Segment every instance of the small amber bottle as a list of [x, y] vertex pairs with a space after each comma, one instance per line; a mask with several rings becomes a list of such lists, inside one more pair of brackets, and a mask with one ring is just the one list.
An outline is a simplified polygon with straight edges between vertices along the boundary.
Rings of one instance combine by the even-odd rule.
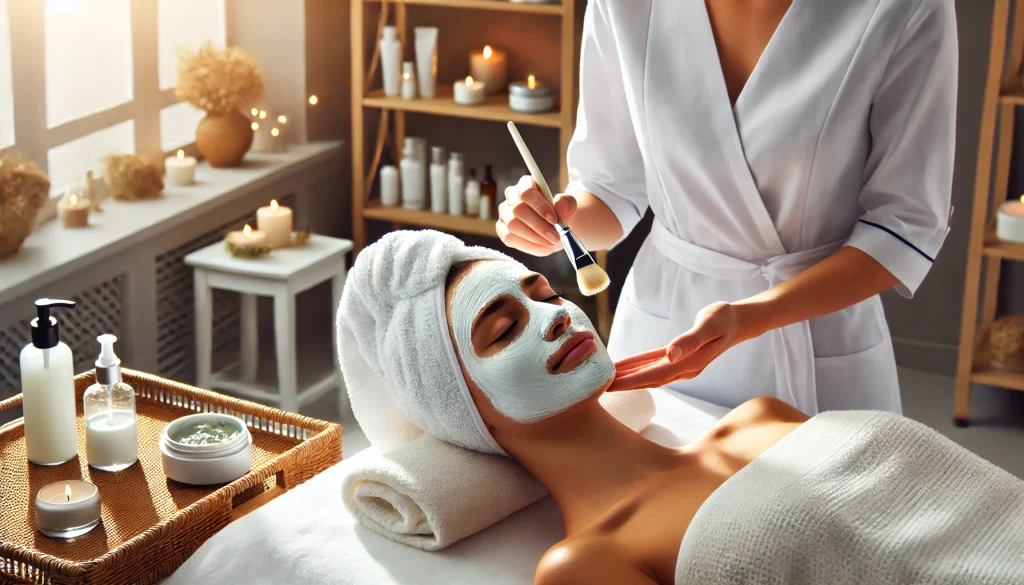
[[[484, 177], [481, 186], [481, 195], [480, 218], [490, 220], [495, 219], [496, 214], [497, 192], [497, 184], [494, 178], [492, 165], [486, 165]], [[482, 202], [486, 199], [487, 203]]]

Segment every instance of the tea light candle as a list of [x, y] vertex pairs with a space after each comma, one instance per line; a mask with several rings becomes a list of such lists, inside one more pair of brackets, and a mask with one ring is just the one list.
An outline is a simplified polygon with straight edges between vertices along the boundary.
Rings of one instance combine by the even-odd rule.
[[482, 81], [487, 95], [499, 94], [507, 85], [507, 54], [501, 51], [494, 50], [488, 45], [480, 52], [470, 53], [470, 75], [475, 79]]
[[401, 97], [405, 100], [412, 100], [416, 99], [416, 82], [413, 62], [408, 61], [403, 63], [403, 68], [401, 90]]
[[61, 206], [63, 226], [66, 228], [82, 228], [88, 226], [88, 218], [91, 205], [88, 201], [79, 199], [76, 194], [71, 194], [67, 201], [63, 202]]
[[1000, 241], [1020, 244], [1024, 244], [1024, 195], [1019, 201], [1009, 201], [1005, 203], [1000, 207], [997, 215], [996, 230], [997, 237]]
[[83, 535], [97, 526], [100, 520], [101, 508], [98, 489], [94, 484], [80, 480], [69, 480], [47, 485], [40, 489], [35, 499], [35, 510], [36, 526], [39, 531], [52, 538], [69, 539]]
[[280, 206], [276, 200], [272, 200], [269, 206], [259, 208], [257, 215], [258, 230], [265, 235], [266, 245], [272, 248], [278, 248], [286, 246], [290, 243], [293, 224], [293, 212], [289, 207]]
[[194, 183], [194, 179], [197, 163], [197, 159], [190, 156], [186, 156], [183, 150], [179, 149], [175, 157], [169, 157], [165, 159], [165, 167], [166, 183], [170, 185], [181, 186], [190, 185]]
[[523, 113], [539, 113], [552, 111], [554, 107], [554, 101], [555, 91], [551, 86], [537, 81], [534, 75], [529, 75], [526, 82], [515, 82], [509, 85], [509, 106], [515, 111]]
[[266, 237], [263, 232], [256, 230], [252, 230], [251, 226], [245, 225], [242, 231], [231, 231], [227, 236], [227, 241], [233, 245], [238, 247], [249, 248], [257, 248], [266, 247]]
[[485, 103], [485, 84], [481, 81], [474, 80], [471, 76], [463, 80], [455, 82], [453, 89], [453, 99], [456, 104], [471, 106]]

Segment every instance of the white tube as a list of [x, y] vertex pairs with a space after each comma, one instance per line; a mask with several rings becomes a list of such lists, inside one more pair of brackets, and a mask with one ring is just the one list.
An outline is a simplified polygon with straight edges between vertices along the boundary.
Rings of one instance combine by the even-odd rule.
[[398, 39], [396, 27], [386, 25], [383, 29], [382, 37], [380, 41], [381, 69], [384, 92], [386, 96], [395, 96], [399, 95], [401, 88], [401, 43]]
[[420, 98], [430, 99], [435, 97], [436, 93], [437, 65], [437, 46], [439, 29], [435, 27], [414, 27], [414, 34], [417, 75]]

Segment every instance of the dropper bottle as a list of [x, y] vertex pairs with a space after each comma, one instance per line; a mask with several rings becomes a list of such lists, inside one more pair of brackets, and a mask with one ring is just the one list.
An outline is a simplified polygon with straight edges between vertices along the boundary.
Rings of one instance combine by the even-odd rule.
[[83, 395], [83, 406], [86, 422], [86, 455], [88, 464], [93, 468], [110, 472], [123, 470], [134, 464], [138, 458], [137, 424], [134, 389], [122, 381], [120, 361], [114, 352], [113, 345], [117, 340], [115, 336], [107, 334], [97, 337], [102, 349], [96, 364], [96, 383], [89, 387]]

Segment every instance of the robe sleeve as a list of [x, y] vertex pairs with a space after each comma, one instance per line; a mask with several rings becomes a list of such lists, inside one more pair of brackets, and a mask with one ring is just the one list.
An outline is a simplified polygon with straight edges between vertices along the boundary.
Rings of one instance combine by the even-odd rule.
[[580, 62], [580, 94], [575, 131], [567, 150], [567, 164], [569, 175], [568, 193], [584, 192], [593, 194], [609, 207], [621, 225], [624, 236], [629, 234], [646, 212], [648, 205], [643, 162], [627, 102], [626, 91], [617, 49], [617, 42], [600, 0], [590, 0], [584, 18]]
[[871, 255], [900, 281], [896, 291], [907, 298], [912, 297], [930, 269], [948, 233], [954, 157], [958, 66], [958, 43], [953, 0], [921, 0], [902, 32], [873, 101], [869, 123], [872, 142], [859, 201], [865, 212], [859, 219], [846, 243]]

